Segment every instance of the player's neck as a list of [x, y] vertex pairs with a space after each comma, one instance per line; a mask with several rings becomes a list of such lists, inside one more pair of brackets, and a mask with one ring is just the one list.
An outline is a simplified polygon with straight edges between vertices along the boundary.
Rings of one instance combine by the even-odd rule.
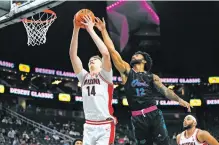
[[196, 128], [195, 127], [191, 127], [193, 128], [188, 129], [184, 132], [186, 132], [185, 136], [186, 134], [186, 137], [191, 137], [193, 135]]
[[144, 72], [145, 71], [143, 66], [140, 64], [135, 64], [133, 67], [133, 69], [137, 72]]
[[98, 69], [98, 68], [91, 67], [90, 69], [90, 73], [99, 73], [101, 70], [101, 68]]

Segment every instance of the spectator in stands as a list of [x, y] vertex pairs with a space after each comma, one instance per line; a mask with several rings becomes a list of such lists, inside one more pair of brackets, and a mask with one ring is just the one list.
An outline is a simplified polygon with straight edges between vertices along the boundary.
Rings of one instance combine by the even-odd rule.
[[66, 132], [65, 131], [64, 128], [61, 128], [60, 131], [62, 133]]
[[70, 141], [66, 138], [65, 138], [59, 142], [63, 143], [63, 145], [70, 145], [69, 142]]
[[52, 137], [56, 140], [59, 140], [59, 137], [55, 132]]
[[15, 132], [11, 127], [8, 133], [8, 137], [12, 140], [14, 139], [16, 133]]
[[17, 118], [16, 121], [17, 126], [18, 125], [22, 125], [21, 122], [21, 120]]
[[44, 141], [45, 140], [49, 141], [50, 139], [49, 135], [47, 135], [44, 137]]
[[41, 110], [38, 106], [36, 109], [36, 113], [41, 112]]
[[3, 123], [7, 124], [8, 122], [7, 118], [5, 116], [2, 121], [2, 123]]
[[174, 140], [176, 140], [177, 133], [175, 131], [172, 138]]
[[13, 124], [12, 119], [11, 117], [8, 117], [8, 124]]
[[30, 136], [33, 137], [35, 136], [33, 130], [30, 132]]
[[0, 131], [2, 132], [3, 136], [6, 135], [6, 132], [4, 128]]
[[36, 127], [34, 131], [36, 134], [40, 133], [40, 130], [37, 128]]
[[73, 143], [73, 145], [82, 145], [82, 140], [80, 139], [76, 139]]
[[5, 139], [2, 133], [0, 133], [0, 143], [5, 143]]
[[50, 121], [48, 125], [49, 128], [53, 128], [54, 126], [52, 122]]
[[19, 145], [26, 145], [26, 143], [25, 139], [22, 139], [20, 140], [21, 144]]
[[33, 138], [31, 144], [29, 145], [37, 145], [37, 142], [35, 138]]
[[125, 142], [124, 138], [119, 138], [118, 141], [119, 144], [124, 144]]
[[76, 129], [72, 126], [69, 132], [69, 135], [74, 136], [80, 136], [80, 133], [74, 130]]
[[26, 131], [24, 131], [22, 137], [26, 140], [30, 139], [29, 138], [29, 137]]
[[129, 137], [128, 139], [127, 135], [125, 135], [124, 140], [125, 143], [129, 143]]
[[18, 139], [15, 135], [12, 145], [20, 145], [19, 138]]

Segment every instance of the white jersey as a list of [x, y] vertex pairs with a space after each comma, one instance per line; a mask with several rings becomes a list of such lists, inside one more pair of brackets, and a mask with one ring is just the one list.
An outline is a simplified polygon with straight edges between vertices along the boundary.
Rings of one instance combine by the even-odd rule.
[[96, 76], [91, 76], [87, 71], [83, 69], [77, 76], [79, 80], [81, 83], [82, 90], [83, 106], [84, 111], [86, 120], [96, 121], [100, 121], [105, 120], [108, 118], [114, 118], [113, 115], [112, 101], [113, 95], [113, 80], [112, 70], [108, 72], [102, 69], [100, 73]]
[[180, 136], [179, 145], [204, 145], [204, 143], [200, 143], [197, 138], [197, 134], [199, 130], [200, 129], [196, 129], [191, 137], [187, 138], [185, 136], [185, 131], [182, 132]]

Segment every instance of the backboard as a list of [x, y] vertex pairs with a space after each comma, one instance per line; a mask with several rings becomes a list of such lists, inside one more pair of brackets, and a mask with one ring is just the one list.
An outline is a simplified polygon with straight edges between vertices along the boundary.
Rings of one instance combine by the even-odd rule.
[[[21, 19], [27, 18], [36, 14], [43, 11], [43, 10], [48, 9], [49, 9], [58, 5], [66, 1], [67, 0], [55, 0], [57, 1], [49, 0], [25, 0], [27, 1], [21, 0], [23, 1], [15, 0], [8, 0], [12, 3], [10, 3], [11, 9], [10, 7], [10, 12], [7, 13], [2, 16], [1, 16], [2, 14], [0, 14], [0, 28], [2, 28], [9, 25], [19, 22], [21, 22]], [[9, 1], [4, 1], [7, 2]], [[3, 7], [2, 9], [4, 9]], [[0, 12], [1, 13], [1, 10]]]

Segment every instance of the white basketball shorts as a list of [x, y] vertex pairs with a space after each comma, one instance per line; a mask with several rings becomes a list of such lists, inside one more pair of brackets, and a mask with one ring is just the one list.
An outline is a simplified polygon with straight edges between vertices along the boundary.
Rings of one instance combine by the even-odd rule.
[[114, 144], [115, 132], [115, 124], [113, 120], [105, 121], [88, 121], [87, 119], [85, 125], [84, 123], [83, 140], [83, 145], [112, 145]]

